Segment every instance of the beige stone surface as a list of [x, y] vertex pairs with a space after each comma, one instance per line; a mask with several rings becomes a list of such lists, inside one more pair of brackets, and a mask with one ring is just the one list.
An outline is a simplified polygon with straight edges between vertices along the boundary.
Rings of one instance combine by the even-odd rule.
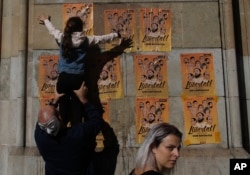
[[[175, 48], [212, 48], [221, 47], [220, 32], [220, 28], [218, 6], [218, 2], [195, 2], [197, 3], [183, 2], [177, 3], [173, 2], [159, 3], [156, 2], [152, 4], [150, 3], [126, 3], [125, 5], [120, 3], [114, 4], [94, 4], [94, 34], [99, 35], [104, 34], [104, 20], [103, 18], [104, 10], [117, 8], [118, 9], [122, 9], [126, 8], [135, 9], [136, 13], [137, 23], [139, 23], [139, 9], [144, 8], [163, 8], [170, 9], [172, 13], [172, 47]], [[53, 37], [48, 35], [47, 29], [43, 26], [39, 25], [36, 18], [34, 18], [34, 49], [58, 49], [58, 45], [54, 42]], [[40, 5], [41, 4], [34, 6], [34, 16], [38, 16], [39, 14], [43, 13], [51, 15], [54, 26], [59, 30], [63, 31], [62, 15], [61, 16], [62, 8], [62, 4]], [[139, 32], [139, 25], [137, 25], [136, 35], [138, 36]], [[139, 43], [134, 43], [137, 45]]]
[[[216, 90], [218, 97], [217, 107], [218, 111], [218, 121], [221, 138], [220, 144], [191, 145], [182, 149], [181, 156], [173, 174], [184, 175], [198, 174], [203, 175], [211, 174], [216, 175], [229, 175], [229, 158], [250, 158], [248, 153], [242, 149], [239, 96], [233, 25], [231, 0], [218, 1], [214, 0], [180, 0], [172, 1], [166, 0], [161, 2], [146, 0], [142, 1], [138, 0], [131, 1], [119, 0], [92, 0], [96, 3], [94, 7], [94, 29], [96, 34], [103, 34], [103, 13], [105, 9], [133, 8], [137, 10], [141, 8], [151, 7], [172, 9], [172, 52], [165, 53], [168, 57], [168, 68], [169, 114], [170, 122], [174, 124], [184, 132], [184, 125], [181, 90], [181, 84], [180, 53], [207, 52], [213, 52], [216, 77]], [[27, 4], [22, 1], [20, 6], [18, 0], [12, 1], [4, 0], [2, 27], [0, 71], [0, 175], [44, 175], [44, 162], [36, 147], [33, 134], [37, 118], [37, 113], [39, 109], [38, 89], [37, 85], [39, 56], [43, 54], [58, 54], [58, 47], [53, 38], [48, 33], [46, 28], [38, 24], [36, 17], [42, 13], [51, 15], [54, 25], [62, 30], [62, 19], [61, 12], [63, 3], [75, 3], [81, 1], [35, 0], [31, 3], [28, 31], [25, 28]], [[134, 54], [155, 54], [146, 52], [121, 54], [121, 61], [124, 86], [124, 98], [111, 101], [110, 124], [114, 131], [120, 146], [115, 175], [127, 175], [134, 166], [134, 158], [139, 145], [135, 141], [135, 83], [133, 61]], [[247, 106], [249, 106], [249, 74], [249, 32], [249, 0], [242, 0], [241, 4], [242, 32], [245, 78], [247, 93]], [[29, 42], [25, 43], [28, 36]], [[139, 31], [139, 24], [136, 29]], [[250, 126], [250, 116], [248, 120]]]
[[53, 36], [49, 35], [49, 33], [46, 27], [42, 25], [40, 25], [37, 19], [37, 17], [41, 14], [49, 15], [51, 16], [51, 20], [54, 26], [58, 29], [62, 31], [63, 31], [62, 12], [62, 4], [53, 4], [51, 5], [40, 5], [34, 6], [34, 14], [33, 23], [34, 27], [33, 34], [34, 37], [33, 46], [34, 49], [40, 49], [38, 50], [45, 49], [50, 49], [48, 50], [54, 49], [58, 49], [58, 46], [55, 41]]
[[[243, 149], [239, 148], [230, 149], [214, 148], [205, 148], [201, 149], [193, 148], [185, 148], [181, 150], [181, 156], [178, 161], [176, 166], [172, 174], [177, 175], [197, 174], [204, 175], [212, 174], [217, 175], [228, 175], [230, 171], [230, 158], [250, 158], [250, 157]], [[1, 173], [4, 173], [9, 175], [13, 175], [17, 174], [22, 175], [29, 175], [33, 174], [44, 175], [44, 163], [37, 150], [35, 147], [29, 147], [25, 148], [17, 147], [12, 147], [7, 150], [0, 147], [0, 155], [2, 154], [0, 162], [4, 160], [4, 152], [9, 151], [9, 157], [8, 164], [5, 163], [6, 167], [2, 167]], [[127, 175], [133, 169], [134, 165], [134, 157], [137, 151], [137, 148], [121, 148], [117, 160], [117, 164], [116, 168], [115, 175]], [[0, 169], [1, 167], [2, 164], [0, 164]]]
[[[181, 14], [182, 22], [182, 26], [179, 26], [182, 28], [183, 44], [182, 46], [186, 48], [193, 47], [220, 47], [221, 45], [220, 30], [219, 15], [218, 4], [217, 2], [211, 3], [213, 2], [198, 2], [196, 3], [183, 3]], [[179, 40], [177, 43], [181, 43]], [[174, 27], [173, 30], [175, 30]]]

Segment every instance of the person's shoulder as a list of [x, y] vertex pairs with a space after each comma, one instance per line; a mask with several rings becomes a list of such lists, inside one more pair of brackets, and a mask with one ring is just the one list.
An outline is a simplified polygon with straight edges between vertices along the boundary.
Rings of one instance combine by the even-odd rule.
[[141, 175], [163, 175], [161, 173], [151, 170], [145, 172]]
[[130, 175], [134, 175], [134, 169], [128, 174]]

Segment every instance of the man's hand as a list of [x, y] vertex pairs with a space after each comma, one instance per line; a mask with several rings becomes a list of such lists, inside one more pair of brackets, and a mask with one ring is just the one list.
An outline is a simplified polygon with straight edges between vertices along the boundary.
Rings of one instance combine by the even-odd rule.
[[74, 92], [79, 99], [83, 104], [86, 104], [88, 101], [86, 96], [87, 96], [88, 89], [85, 85], [85, 82], [83, 82], [80, 88], [81, 89], [75, 90], [74, 91]]
[[37, 18], [39, 22], [39, 24], [44, 25], [44, 22], [46, 19], [51, 20], [51, 17], [48, 15], [39, 15]]

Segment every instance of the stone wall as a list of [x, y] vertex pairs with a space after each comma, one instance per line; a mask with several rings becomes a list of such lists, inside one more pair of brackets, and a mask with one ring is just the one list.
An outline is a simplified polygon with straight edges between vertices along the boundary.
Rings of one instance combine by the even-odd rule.
[[[210, 52], [214, 54], [214, 62], [216, 77], [216, 89], [218, 97], [217, 105], [219, 130], [221, 135], [221, 143], [215, 144], [184, 146], [181, 152], [181, 157], [173, 173], [181, 175], [194, 174], [204, 174], [225, 175], [229, 174], [229, 159], [238, 157], [245, 158], [250, 156], [242, 148], [239, 112], [239, 104], [238, 85], [234, 39], [231, 0], [203, 0], [149, 1], [98, 1], [93, 0], [94, 6], [94, 28], [95, 34], [104, 34], [103, 12], [107, 9], [131, 8], [137, 10], [148, 7], [164, 8], [171, 9], [172, 13], [172, 51], [165, 53], [168, 57], [168, 64], [167, 71], [168, 77], [169, 111], [169, 120], [184, 132], [184, 124], [182, 104], [180, 53]], [[18, 2], [7, 0], [3, 4], [3, 17], [2, 21], [3, 31], [1, 38], [2, 43], [0, 69], [0, 175], [10, 175], [21, 174], [26, 175], [37, 174], [44, 175], [44, 163], [37, 150], [33, 136], [34, 129], [40, 104], [38, 98], [38, 57], [43, 54], [58, 54], [58, 46], [48, 34], [47, 30], [38, 24], [36, 17], [42, 13], [51, 15], [54, 26], [62, 27], [62, 19], [61, 12], [63, 3], [78, 3], [82, 1], [35, 0]], [[111, 126], [119, 142], [120, 148], [117, 160], [116, 175], [127, 175], [134, 165], [134, 156], [139, 145], [135, 143], [135, 85], [133, 59], [134, 53], [124, 53], [120, 56], [121, 62], [125, 96], [123, 99], [111, 100], [110, 109]]]

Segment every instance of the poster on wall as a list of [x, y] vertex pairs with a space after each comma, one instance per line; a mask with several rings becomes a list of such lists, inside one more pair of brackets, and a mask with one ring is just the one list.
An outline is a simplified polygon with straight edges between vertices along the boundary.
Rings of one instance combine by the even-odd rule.
[[113, 60], [109, 61], [104, 65], [102, 70], [99, 76], [99, 78], [97, 82], [98, 86], [99, 94], [101, 101], [104, 101], [108, 99], [115, 99], [122, 98], [124, 97], [123, 88], [122, 76], [121, 72], [120, 59], [118, 58], [114, 58]]
[[45, 107], [45, 106], [50, 104], [50, 102], [53, 102], [54, 96], [54, 95], [49, 96], [51, 97], [43, 98], [39, 98], [40, 103], [40, 107]]
[[71, 4], [63, 4], [63, 10], [62, 8], [63, 14], [63, 28], [64, 28], [66, 23], [69, 18], [75, 16], [79, 16], [82, 20], [84, 24], [83, 27], [83, 33], [86, 35], [92, 35], [94, 34], [93, 29], [93, 4], [91, 3], [73, 3]]
[[[104, 101], [101, 102], [102, 106], [102, 107], [104, 111], [103, 115], [102, 115], [105, 122], [109, 124], [110, 124], [110, 101], [108, 100]], [[103, 143], [105, 139], [104, 138], [103, 133], [100, 131], [98, 135], [96, 137], [96, 146], [95, 150], [98, 152], [103, 150], [104, 146], [104, 143]]]
[[[133, 40], [133, 47], [130, 48], [125, 50], [125, 52], [136, 51], [136, 46], [135, 33], [136, 27], [135, 10], [127, 9], [113, 9], [109, 10], [105, 10], [104, 13], [104, 23], [105, 33], [107, 34], [113, 32], [119, 32], [124, 36]], [[115, 39], [115, 40], [109, 43], [106, 43], [105, 46], [106, 49], [110, 49], [120, 44], [120, 39]]]
[[168, 122], [168, 102], [167, 98], [138, 98], [140, 97], [136, 98], [136, 139], [137, 143], [142, 143], [142, 142], [147, 134], [151, 127], [156, 124], [162, 122]]
[[215, 83], [213, 55], [212, 53], [186, 53], [180, 55], [181, 64], [182, 70], [182, 84], [184, 96], [185, 95], [216, 95], [216, 90]]
[[[39, 58], [39, 67], [38, 80], [39, 96], [40, 100], [42, 98], [46, 99], [53, 98], [54, 96], [55, 90], [55, 86], [59, 75], [58, 72], [58, 65], [59, 55], [41, 55]], [[46, 103], [46, 100], [45, 101]]]
[[185, 122], [185, 145], [196, 144], [197, 144], [220, 143], [220, 135], [218, 127], [218, 123], [217, 106], [216, 108], [217, 101], [217, 97], [209, 96], [195, 96], [191, 97], [191, 96], [183, 99], [184, 114]]
[[165, 55], [135, 55], [134, 58], [135, 75], [136, 83], [136, 96], [141, 97], [166, 97], [168, 96], [167, 83], [167, 56]]
[[140, 10], [139, 18], [140, 20], [139, 43], [140, 51], [171, 51], [171, 11], [167, 9], [155, 8], [144, 8]]

